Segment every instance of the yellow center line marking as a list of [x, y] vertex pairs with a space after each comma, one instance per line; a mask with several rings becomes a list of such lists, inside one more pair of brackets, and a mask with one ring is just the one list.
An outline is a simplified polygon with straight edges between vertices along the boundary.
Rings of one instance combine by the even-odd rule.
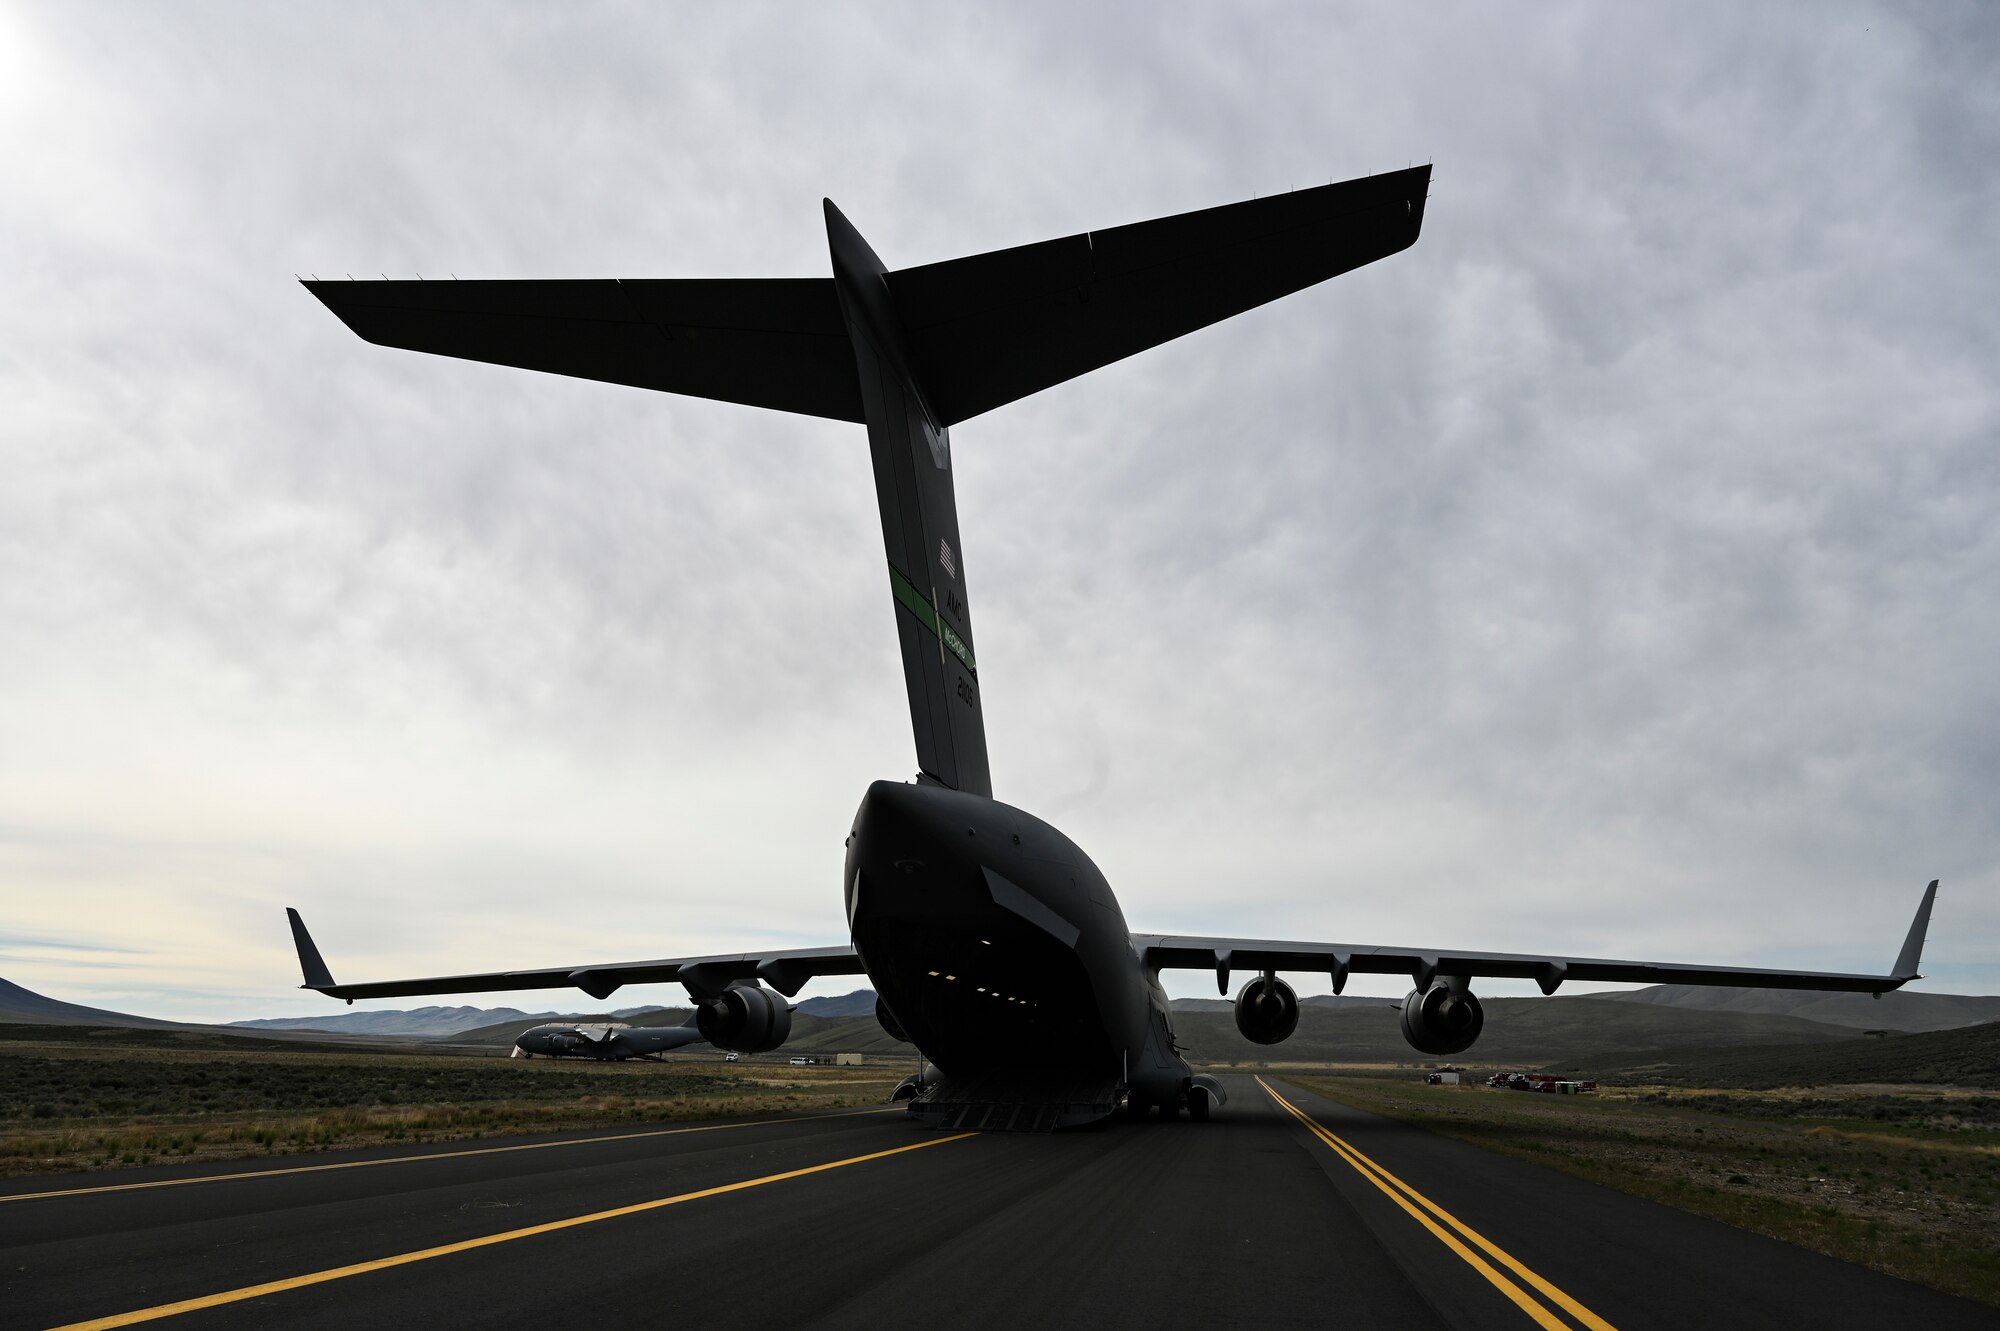
[[1340, 1149], [1354, 1156], [1370, 1170], [1387, 1180], [1522, 1278], [1593, 1331], [1615, 1331], [1609, 1324], [1436, 1203], [1423, 1195], [1351, 1144], [1314, 1121], [1312, 1126]]
[[0, 1195], [0, 1203], [264, 1178], [407, 1163], [576, 1146], [834, 1118], [900, 1112], [901, 1106], [886, 1107], [784, 1118], [770, 1118], [719, 1124], [707, 1124], [574, 1139], [420, 1154], [376, 1159], [279, 1168], [6, 1195]]
[[1496, 1270], [1430, 1217], [1436, 1217], [1518, 1276], [1592, 1331], [1615, 1331], [1609, 1323], [1337, 1135], [1277, 1093], [1260, 1076], [1256, 1079], [1271, 1097], [1347, 1163], [1415, 1219], [1543, 1327], [1565, 1331], [1565, 1324], [1533, 1299], [1513, 1281]]
[[967, 1132], [751, 1179], [423, 1249], [67, 1325], [53, 1331], [96, 1331], [170, 1317], [459, 1253], [793, 1179], [902, 1154], [979, 1135]]

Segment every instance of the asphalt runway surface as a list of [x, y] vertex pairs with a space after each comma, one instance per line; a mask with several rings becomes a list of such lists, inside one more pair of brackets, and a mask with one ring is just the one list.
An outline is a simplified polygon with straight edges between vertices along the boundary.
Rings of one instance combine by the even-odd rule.
[[166, 1323], [192, 1327], [485, 1327], [729, 1325], [759, 1328], [1248, 1326], [1702, 1328], [1996, 1328], [2000, 1312], [1332, 1104], [1285, 1083], [1233, 1077], [1229, 1104], [1208, 1124], [1152, 1121], [1049, 1136], [939, 1133], [910, 1124], [899, 1109], [367, 1151], [0, 1182], [0, 1328]]

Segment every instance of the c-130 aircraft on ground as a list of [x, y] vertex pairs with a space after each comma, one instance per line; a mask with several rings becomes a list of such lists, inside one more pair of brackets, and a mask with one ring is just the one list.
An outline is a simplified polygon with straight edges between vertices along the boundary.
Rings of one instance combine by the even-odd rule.
[[931, 1073], [901, 1088], [915, 1117], [945, 1127], [1054, 1128], [1150, 1109], [1202, 1118], [1223, 1098], [1219, 1082], [1193, 1072], [1175, 1045], [1161, 970], [1212, 969], [1224, 994], [1234, 971], [1248, 974], [1233, 1008], [1240, 1033], [1260, 1045], [1284, 1041], [1299, 1020], [1296, 995], [1279, 971], [1327, 973], [1337, 994], [1354, 973], [1411, 976], [1400, 1024], [1414, 1049], [1443, 1056], [1469, 1048], [1484, 1026], [1475, 977], [1530, 978], [1551, 994], [1567, 979], [1887, 992], [1915, 977], [1937, 883], [1929, 884], [1892, 972], [1878, 976], [1348, 944], [1133, 934], [1107, 881], [1092, 860], [1056, 827], [992, 797], [965, 558], [956, 515], [949, 429], [971, 417], [1412, 246], [1421, 228], [1431, 170], [1424, 166], [892, 272], [829, 199], [824, 203], [832, 276], [806, 279], [305, 282], [308, 289], [368, 342], [866, 424], [919, 768], [914, 782], [873, 782], [853, 819], [842, 880], [851, 945], [349, 984], [336, 984], [296, 912], [289, 912], [307, 988], [346, 999], [574, 986], [600, 1000], [626, 984], [680, 982], [694, 999], [700, 1034], [726, 1050], [776, 1049], [790, 1033], [790, 998], [813, 976], [867, 974], [883, 1026], [927, 1056]]

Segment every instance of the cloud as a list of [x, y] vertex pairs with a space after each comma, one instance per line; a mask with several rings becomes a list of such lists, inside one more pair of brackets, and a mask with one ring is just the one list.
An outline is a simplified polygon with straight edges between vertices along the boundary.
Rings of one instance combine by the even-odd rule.
[[[1887, 960], [1922, 881], [1944, 877], [1933, 971], [1954, 990], [2000, 989], [1995, 851], [1996, 411], [1992, 39], [1978, 9], [1492, 13], [1118, 8], [689, 17], [637, 10], [127, 7], [12, 15], [0, 239], [17, 259], [1, 309], [0, 850], [14, 931], [158, 957], [129, 999], [169, 1015], [258, 1015], [295, 1000], [279, 905], [305, 906], [343, 974], [486, 968], [838, 939], [837, 846], [866, 782], [912, 770], [863, 436], [851, 427], [381, 350], [355, 340], [290, 280], [295, 273], [445, 277], [811, 275], [825, 270], [817, 199], [833, 195], [892, 265], [920, 263], [1434, 158], [1438, 174], [1422, 240], [1407, 253], [954, 430], [967, 573], [1001, 796], [1055, 817], [1106, 867], [1137, 928], [1872, 968]], [[66, 976], [59, 998], [104, 1004], [106, 992]]]

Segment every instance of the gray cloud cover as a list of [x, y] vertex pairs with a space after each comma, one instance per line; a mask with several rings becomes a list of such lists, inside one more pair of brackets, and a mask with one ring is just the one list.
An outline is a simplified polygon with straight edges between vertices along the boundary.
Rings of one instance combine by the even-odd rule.
[[1928, 966], [1936, 989], [2000, 991], [2000, 684], [1995, 216], [2000, 28], [1984, 6], [1545, 7], [1526, 20], [1476, 7], [929, 8], [363, 7], [48, 5], [0, 12], [0, 237], [12, 260], [0, 319], [0, 867], [0, 975], [73, 1001], [199, 1018], [305, 1011], [278, 907], [300, 905], [353, 977], [838, 940], [838, 844], [866, 782], [913, 766], [861, 431], [852, 427], [379, 350], [352, 338], [290, 276], [806, 276], [826, 270], [818, 197], [832, 195], [892, 265], [913, 264], [1435, 159], [1425, 236], [1409, 253], [959, 427], [954, 447], [998, 793], [1065, 826], [1107, 870], [1137, 928], [1863, 968], [1886, 964], [1923, 880], [1945, 879]]

